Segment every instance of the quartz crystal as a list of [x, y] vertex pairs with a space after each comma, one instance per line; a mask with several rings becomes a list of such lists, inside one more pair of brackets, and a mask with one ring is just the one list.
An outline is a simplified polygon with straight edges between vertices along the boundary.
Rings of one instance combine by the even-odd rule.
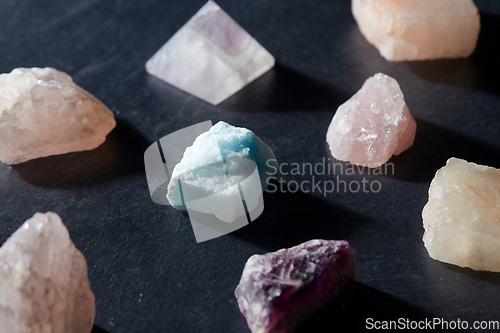
[[95, 301], [94, 296], [90, 288], [87, 273], [87, 263], [81, 252], [77, 250], [70, 238], [68, 231], [57, 214], [48, 212], [47, 214], [37, 213], [23, 224], [3, 245], [0, 249], [0, 331], [7, 333], [91, 333], [95, 314]]
[[172, 85], [212, 104], [217, 105], [272, 68], [275, 62], [274, 57], [228, 15], [213, 1], [209, 1], [152, 56], [145, 65], [148, 73]]
[[254, 255], [247, 261], [239, 284], [235, 292], [239, 307], [253, 333], [283, 333], [292, 332], [298, 324], [315, 312], [329, 303], [336, 303], [341, 306], [345, 301], [354, 282], [355, 266], [355, 252], [346, 241], [312, 240], [297, 246], [261, 255]]
[[112, 112], [101, 102], [92, 95], [74, 83], [69, 75], [52, 68], [16, 68], [10, 74], [0, 74], [0, 161], [9, 164], [16, 164], [37, 158], [77, 151], [90, 150], [96, 148], [104, 142], [108, 133], [115, 127], [116, 123]]
[[366, 80], [361, 89], [346, 102], [339, 107], [334, 116], [327, 132], [327, 140], [333, 157], [339, 160], [352, 162], [352, 164], [374, 168], [378, 167], [388, 161], [392, 155], [397, 155], [410, 147], [413, 143], [416, 132], [416, 123], [405, 103], [404, 97], [399, 85], [396, 80], [384, 74], [379, 73]]
[[370, 43], [376, 46], [382, 56], [388, 61], [422, 60], [444, 58], [456, 58], [467, 57], [472, 54], [476, 46], [480, 28], [480, 18], [478, 10], [472, 0], [352, 0], [352, 12], [361, 32]]
[[[268, 174], [276, 171], [277, 163], [276, 158], [271, 149], [250, 130], [233, 126], [221, 121], [211, 127], [209, 131], [203, 133], [197, 137], [192, 145], [186, 149], [181, 160], [174, 168], [168, 186], [167, 198], [172, 206], [177, 209], [186, 210], [186, 202], [194, 202], [200, 199], [214, 195], [218, 201], [223, 203], [220, 213], [230, 214], [224, 218], [229, 223], [241, 214], [231, 211], [237, 204], [231, 204], [240, 200], [241, 206], [240, 188], [244, 195], [249, 187], [253, 194], [261, 195], [267, 184]], [[213, 203], [203, 207], [197, 210], [204, 213], [211, 213], [218, 206]], [[250, 194], [246, 196], [247, 205], [251, 201]], [[252, 173], [256, 175], [255, 179], [251, 177]], [[244, 183], [249, 178], [250, 184]], [[246, 215], [243, 209], [242, 214]]]
[[476, 270], [500, 272], [500, 169], [479, 165], [455, 158], [450, 158], [444, 167], [438, 170], [429, 188], [429, 199], [422, 212], [425, 231], [423, 238], [424, 243], [431, 257], [440, 261]]

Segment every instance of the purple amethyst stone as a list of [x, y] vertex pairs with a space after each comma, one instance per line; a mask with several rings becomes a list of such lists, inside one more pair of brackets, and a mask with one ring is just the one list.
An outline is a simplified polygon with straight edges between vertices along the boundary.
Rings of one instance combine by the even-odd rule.
[[305, 319], [329, 303], [343, 299], [354, 283], [355, 263], [355, 252], [346, 241], [318, 240], [312, 240], [288, 249], [284, 249], [262, 255], [254, 255], [247, 261], [239, 284], [235, 291], [239, 307], [253, 333], [286, 333], [291, 332]]

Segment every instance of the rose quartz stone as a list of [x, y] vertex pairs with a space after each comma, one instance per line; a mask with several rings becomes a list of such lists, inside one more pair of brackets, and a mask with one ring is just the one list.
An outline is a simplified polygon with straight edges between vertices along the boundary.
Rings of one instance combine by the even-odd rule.
[[370, 43], [376, 46], [382, 56], [388, 61], [401, 61], [467, 57], [472, 54], [476, 46], [480, 28], [480, 17], [479, 12], [472, 0], [352, 0], [352, 12], [361, 32]]
[[332, 154], [337, 160], [347, 161], [357, 165], [376, 168], [388, 161], [392, 155], [397, 155], [410, 147], [413, 143], [416, 132], [416, 123], [405, 102], [403, 94], [396, 80], [384, 74], [379, 73], [366, 80], [361, 89], [346, 102], [339, 107], [332, 120], [327, 133], [327, 140]]
[[74, 83], [71, 77], [65, 73], [52, 68], [16, 68], [10, 74], [0, 74], [0, 161], [7, 164], [16, 164], [37, 158], [64, 153], [94, 149], [104, 142], [108, 133], [117, 125], [112, 113], [105, 105], [92, 95]]
[[90, 287], [87, 271], [87, 264], [84, 257], [71, 240], [68, 231], [57, 214], [49, 212], [45, 214], [37, 213], [23, 224], [0, 248], [0, 332], [5, 333], [90, 333], [93, 327], [93, 323], [96, 311], [94, 295]]

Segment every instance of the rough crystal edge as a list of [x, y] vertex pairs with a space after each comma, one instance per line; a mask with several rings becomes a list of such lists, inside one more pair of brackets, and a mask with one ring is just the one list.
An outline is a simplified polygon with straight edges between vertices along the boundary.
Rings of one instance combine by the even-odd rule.
[[[87, 141], [94, 142], [95, 140], [95, 144], [89, 145], [86, 144], [87, 140], [83, 140], [79, 142], [85, 143], [87, 147], [83, 149], [79, 149], [75, 150], [66, 148], [68, 146], [73, 146], [74, 144], [70, 143], [62, 145], [57, 145], [58, 149], [54, 152], [47, 154], [39, 154], [37, 150], [31, 152], [27, 154], [20, 155], [16, 155], [16, 158], [10, 159], [5, 159], [2, 163], [10, 165], [15, 165], [42, 158], [53, 156], [94, 150], [103, 144], [106, 140], [107, 135], [113, 130], [116, 125], [116, 121], [114, 121], [114, 125], [104, 136], [94, 137], [90, 140]], [[99, 138], [99, 141], [94, 139]]]

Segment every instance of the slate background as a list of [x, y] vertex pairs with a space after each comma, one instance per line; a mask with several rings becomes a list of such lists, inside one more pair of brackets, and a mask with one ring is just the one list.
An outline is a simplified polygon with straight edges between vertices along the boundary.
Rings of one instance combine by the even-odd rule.
[[[341, 311], [328, 308], [302, 325], [300, 332], [330, 332], [345, 327], [364, 329], [366, 317], [380, 320], [407, 318], [414, 320], [436, 317], [452, 320], [499, 320], [500, 274], [463, 269], [432, 260], [423, 245], [422, 209], [426, 202], [428, 186], [436, 170], [451, 156], [500, 168], [500, 101], [499, 70], [500, 2], [476, 1], [482, 16], [482, 29], [476, 53], [468, 59], [404, 63], [387, 63], [361, 35], [350, 12], [350, 1], [275, 1], [268, 0], [238, 1], [220, 0], [219, 4], [277, 58], [277, 67], [216, 108], [147, 75], [143, 67], [148, 58], [205, 3], [201, 0], [143, 1], [7, 0], [0, 1], [0, 72], [9, 72], [15, 67], [50, 66], [69, 73], [77, 83], [101, 99], [115, 114], [118, 124], [104, 145], [95, 150], [40, 159], [12, 167], [0, 163], [0, 243], [36, 212], [56, 211], [66, 224], [76, 245], [88, 261], [90, 282], [96, 297], [97, 313], [94, 332], [249, 332], [233, 295], [245, 262], [252, 254], [273, 251], [315, 238], [348, 240], [358, 253], [355, 294]], [[359, 175], [342, 177], [348, 181], [365, 179], [381, 181], [381, 193], [336, 193], [328, 195], [299, 193], [265, 194], [265, 212], [252, 224], [232, 234], [197, 245], [187, 216], [169, 207], [156, 205], [150, 200], [143, 165], [143, 152], [153, 141], [176, 130], [205, 120], [220, 121], [250, 128], [273, 149], [280, 162], [316, 163], [330, 156], [324, 136], [336, 108], [360, 88], [365, 79], [380, 71], [398, 79], [418, 126], [414, 147], [391, 161], [397, 172], [390, 176]], [[284, 176], [284, 181], [303, 181], [305, 176]]]

